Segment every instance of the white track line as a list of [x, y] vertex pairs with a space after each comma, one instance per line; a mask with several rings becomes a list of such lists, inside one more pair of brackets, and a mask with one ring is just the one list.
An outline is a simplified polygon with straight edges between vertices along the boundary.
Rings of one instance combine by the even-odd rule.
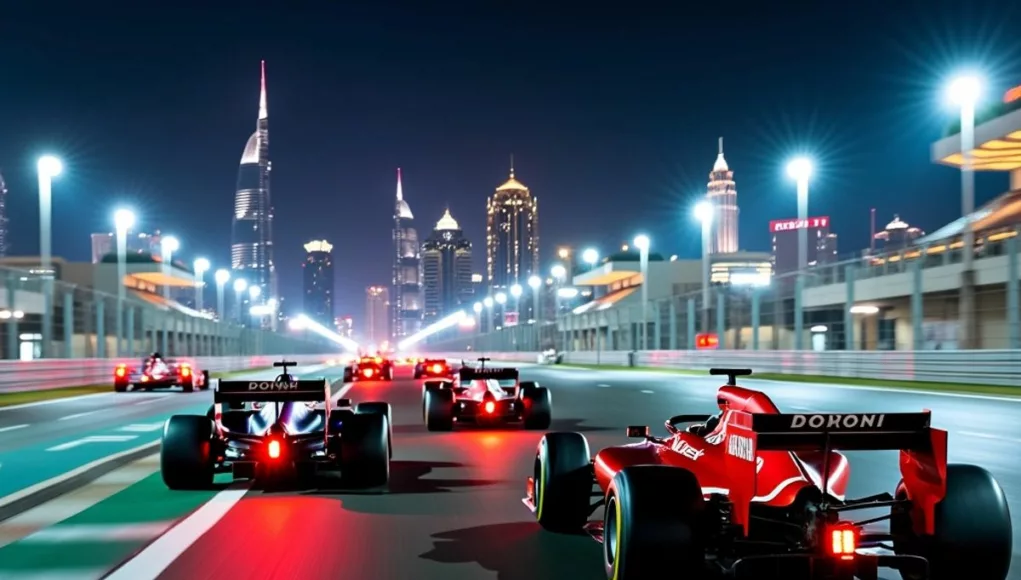
[[20, 409], [52, 404], [83, 400], [84, 399], [99, 397], [109, 397], [115, 393], [111, 392], [109, 393], [96, 393], [60, 398], [50, 399], [28, 403], [0, 407], [0, 412]]
[[248, 490], [248, 485], [241, 487], [232, 487], [220, 492], [205, 504], [152, 543], [130, 560], [107, 576], [105, 580], [155, 580], [194, 543], [228, 513], [244, 496]]
[[4, 427], [0, 427], [0, 433], [12, 431], [20, 429], [29, 427], [29, 424], [19, 424], [21, 425], [16, 425]]
[[59, 418], [58, 420], [61, 421], [74, 419], [90, 415], [97, 413], [106, 409], [98, 409], [96, 410], [83, 412], [70, 415]]
[[96, 460], [44, 481], [22, 489], [6, 496], [0, 498], [0, 507], [4, 507], [31, 495], [68, 480], [106, 463], [159, 445], [161, 441], [155, 441], [113, 454]]

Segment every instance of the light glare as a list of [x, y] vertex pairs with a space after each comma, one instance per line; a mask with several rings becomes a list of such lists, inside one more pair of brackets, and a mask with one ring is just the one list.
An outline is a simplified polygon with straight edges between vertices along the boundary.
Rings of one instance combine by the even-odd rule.
[[37, 167], [39, 174], [48, 177], [55, 177], [61, 174], [63, 169], [62, 163], [59, 158], [51, 155], [44, 155], [38, 160]]
[[134, 213], [132, 211], [125, 209], [120, 209], [114, 212], [114, 219], [115, 227], [118, 232], [126, 232], [134, 227], [136, 218]]
[[215, 277], [216, 284], [223, 285], [230, 280], [231, 276], [230, 272], [225, 269], [216, 270]]
[[532, 275], [528, 280], [528, 284], [533, 290], [538, 289], [541, 285], [542, 281], [538, 276]]
[[211, 264], [209, 260], [204, 258], [197, 258], [194, 263], [194, 269], [197, 275], [201, 276], [207, 271], [211, 268]]
[[799, 157], [790, 161], [787, 166], [787, 172], [789, 176], [797, 181], [806, 181], [811, 177], [813, 170], [813, 164], [807, 157]]
[[713, 213], [713, 205], [708, 201], [701, 201], [695, 205], [694, 212], [696, 219], [704, 224], [712, 223]]
[[650, 240], [648, 236], [644, 235], [637, 235], [633, 241], [633, 245], [640, 250], [648, 250], [650, 246]]
[[177, 252], [180, 248], [180, 243], [177, 237], [169, 236], [161, 240], [161, 246], [162, 250], [169, 253], [173, 253]]
[[965, 107], [965, 106], [974, 107], [980, 98], [982, 90], [982, 82], [977, 76], [971, 75], [963, 75], [956, 78], [950, 82], [947, 88], [947, 95], [950, 101], [956, 106]]

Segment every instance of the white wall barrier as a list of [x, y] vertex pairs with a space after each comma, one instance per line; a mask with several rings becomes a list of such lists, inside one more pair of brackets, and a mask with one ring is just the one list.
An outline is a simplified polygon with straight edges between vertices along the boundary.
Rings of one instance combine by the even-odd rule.
[[[751, 368], [754, 372], [883, 380], [917, 381], [936, 383], [1006, 386], [1021, 388], [1021, 350], [909, 351], [775, 351], [723, 350], [645, 351], [634, 353], [635, 366], [692, 370], [706, 370], [712, 367]], [[632, 353], [625, 351], [580, 351], [563, 353], [563, 363], [628, 366]], [[517, 362], [539, 362], [540, 354], [530, 352], [480, 353], [457, 352], [440, 354], [448, 359], [472, 361], [479, 356], [490, 356], [494, 361]]]
[[[90, 385], [110, 384], [112, 389], [115, 367], [121, 363], [137, 366], [141, 358], [125, 359], [42, 359], [27, 361], [0, 361], [0, 392], [13, 392]], [[286, 355], [282, 356], [263, 355], [259, 356], [219, 357], [170, 357], [176, 360], [191, 361], [197, 370], [207, 370], [211, 373], [237, 371], [248, 369], [270, 367], [274, 362], [286, 359], [302, 365], [322, 364], [331, 359], [340, 359], [326, 355]]]

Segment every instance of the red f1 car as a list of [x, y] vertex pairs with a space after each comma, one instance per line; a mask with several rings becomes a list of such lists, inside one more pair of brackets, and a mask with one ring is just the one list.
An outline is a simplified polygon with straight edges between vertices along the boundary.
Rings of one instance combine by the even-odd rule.
[[114, 371], [114, 387], [116, 392], [124, 392], [130, 389], [137, 390], [147, 390], [180, 386], [184, 392], [191, 392], [195, 389], [205, 390], [209, 385], [209, 371], [198, 370], [191, 363], [178, 361], [173, 359], [163, 359], [157, 352], [142, 360], [138, 367], [125, 364], [118, 364]]
[[[710, 374], [730, 377], [716, 397], [721, 412], [716, 416], [678, 415], [665, 422], [669, 437], [653, 437], [646, 426], [629, 426], [626, 433], [642, 442], [605, 448], [593, 457], [582, 433], [550, 432], [540, 442], [524, 501], [545, 529], [572, 532], [584, 530], [601, 542], [606, 577], [616, 580], [660, 578], [670, 569], [683, 578], [825, 579], [830, 580], [876, 580], [879, 568], [896, 568], [906, 580], [949, 580], [963, 578], [1005, 580], [1012, 560], [1012, 525], [1005, 494], [990, 472], [973, 465], [947, 465], [947, 432], [930, 426], [930, 413], [782, 414], [764, 393], [736, 386], [736, 377], [751, 375], [748, 369], [711, 369]], [[901, 480], [894, 492], [855, 499], [845, 497], [851, 467], [841, 451], [900, 450]], [[854, 517], [855, 511], [879, 508], [888, 514], [859, 520]], [[890, 531], [874, 531], [865, 526], [888, 519]], [[589, 515], [603, 506], [602, 521], [588, 523]], [[975, 562], [977, 567], [963, 574], [964, 562]]]

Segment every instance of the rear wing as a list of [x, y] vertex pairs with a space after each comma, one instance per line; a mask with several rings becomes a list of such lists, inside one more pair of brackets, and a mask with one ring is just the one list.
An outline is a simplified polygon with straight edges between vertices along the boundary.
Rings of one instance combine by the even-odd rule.
[[219, 381], [214, 394], [214, 403], [233, 402], [309, 402], [324, 403], [330, 400], [330, 391], [328, 382], [324, 379], [300, 380], [291, 382], [267, 380], [257, 381]]
[[725, 467], [731, 478], [730, 499], [734, 506], [734, 523], [745, 526], [746, 534], [751, 502], [756, 497], [771, 490], [757, 489], [758, 474], [763, 458], [759, 453], [765, 451], [813, 452], [822, 453], [823, 463], [816, 485], [828, 491], [835, 475], [831, 451], [900, 450], [899, 464], [904, 485], [913, 503], [927, 513], [924, 519], [928, 535], [934, 533], [934, 506], [944, 497], [946, 489], [947, 431], [931, 427], [931, 413], [841, 413], [773, 414], [733, 411], [727, 418], [724, 432]]
[[461, 381], [475, 380], [479, 379], [516, 380], [520, 377], [517, 369], [513, 368], [483, 368], [461, 367], [459, 374]]

